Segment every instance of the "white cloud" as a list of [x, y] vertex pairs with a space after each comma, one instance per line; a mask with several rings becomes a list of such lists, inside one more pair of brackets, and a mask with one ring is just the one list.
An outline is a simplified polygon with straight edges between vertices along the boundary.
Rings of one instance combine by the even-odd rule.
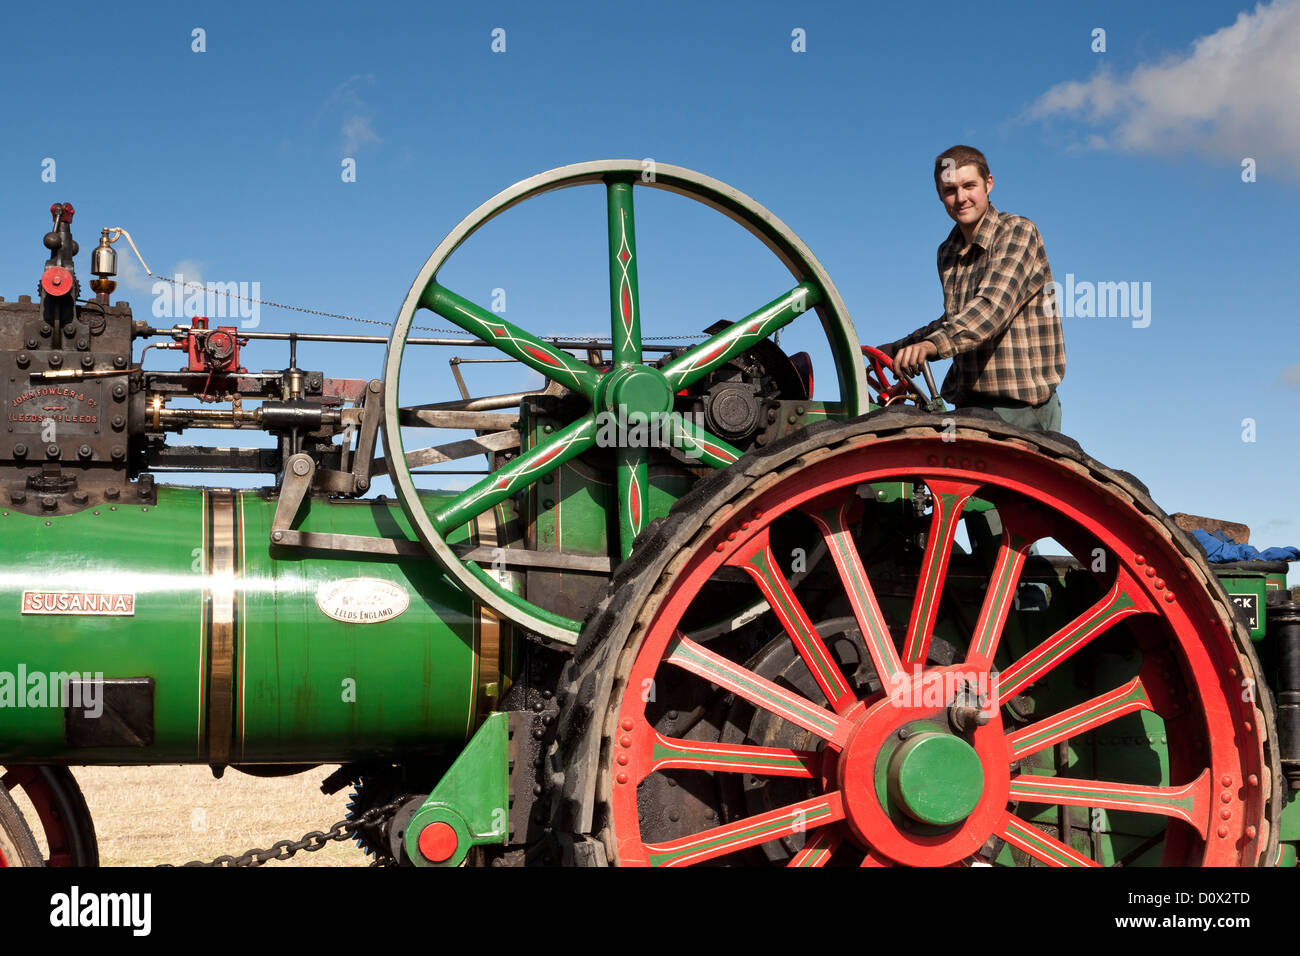
[[362, 94], [362, 90], [374, 85], [374, 76], [370, 74], [357, 74], [338, 85], [325, 100], [318, 116], [318, 121], [325, 116], [341, 116], [340, 133], [343, 156], [354, 156], [360, 146], [381, 143], [382, 139], [373, 130], [373, 110]]
[[380, 143], [380, 139], [373, 131], [370, 118], [360, 115], [352, 115], [345, 119], [342, 126], [343, 144], [343, 152], [345, 156], [354, 156], [359, 146], [369, 143]]
[[1103, 128], [1104, 137], [1094, 133], [1086, 140], [1093, 148], [1111, 147], [1161, 153], [1192, 150], [1240, 163], [1246, 156], [1256, 159], [1261, 178], [1273, 170], [1283, 170], [1300, 179], [1300, 111], [1295, 104], [1300, 78], [1300, 1], [1279, 0], [1239, 14], [1235, 22], [1195, 41], [1189, 52], [1177, 54], [1158, 63], [1139, 66], [1125, 76], [1103, 68], [1088, 81], [1060, 83], [1041, 95], [1029, 110], [1030, 118], [1072, 117]]
[[204, 282], [202, 265], [197, 261], [190, 259], [179, 261], [172, 270], [157, 271], [156, 266], [153, 278], [145, 274], [138, 261], [128, 248], [123, 250], [119, 247], [118, 270], [117, 278], [124, 289], [152, 294], [155, 282], [176, 279], [188, 285], [196, 282], [200, 284]]

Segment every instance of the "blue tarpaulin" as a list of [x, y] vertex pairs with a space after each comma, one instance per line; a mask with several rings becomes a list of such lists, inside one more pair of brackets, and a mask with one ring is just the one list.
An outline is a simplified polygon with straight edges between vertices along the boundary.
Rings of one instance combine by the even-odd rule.
[[1293, 547], [1272, 547], [1262, 551], [1249, 545], [1236, 543], [1231, 537], [1222, 531], [1208, 532], [1201, 529], [1194, 529], [1193, 535], [1206, 552], [1209, 560], [1216, 563], [1254, 560], [1277, 561], [1293, 561], [1300, 560], [1300, 549]]

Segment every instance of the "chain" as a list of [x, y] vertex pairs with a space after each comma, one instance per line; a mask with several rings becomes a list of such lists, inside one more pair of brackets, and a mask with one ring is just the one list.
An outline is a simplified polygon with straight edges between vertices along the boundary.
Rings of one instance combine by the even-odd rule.
[[[333, 313], [235, 294], [222, 289], [202, 287], [205, 294], [212, 292], [226, 297], [260, 305], [324, 317], [340, 319], [388, 328], [392, 327], [394, 323], [343, 314]], [[466, 330], [459, 328], [443, 328], [412, 325], [412, 330], [451, 334], [462, 334]], [[668, 341], [685, 338], [706, 338], [706, 335], [699, 333], [674, 336], [643, 337], [643, 341]], [[199, 284], [182, 282], [173, 277], [157, 276], [159, 280], [169, 282], [184, 289]], [[587, 338], [582, 336], [552, 336], [551, 339], [576, 339]], [[598, 341], [600, 336], [590, 336], [593, 342]]]
[[[267, 849], [252, 849], [237, 857], [226, 855], [220, 856], [209, 862], [192, 861], [183, 865], [187, 867], [237, 867], [260, 866], [268, 862], [287, 860], [300, 851], [315, 852], [334, 841], [345, 841], [351, 838], [359, 828], [377, 824], [394, 813], [409, 800], [409, 796], [369, 810], [356, 818], [340, 820], [326, 831], [312, 831], [298, 841], [280, 840]], [[173, 864], [162, 864], [164, 868]]]

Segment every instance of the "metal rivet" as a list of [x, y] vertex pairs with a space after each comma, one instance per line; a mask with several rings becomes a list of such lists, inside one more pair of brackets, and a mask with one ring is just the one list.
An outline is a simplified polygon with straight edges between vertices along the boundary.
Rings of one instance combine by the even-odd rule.
[[630, 730], [634, 727], [634, 722], [629, 718], [627, 718], [622, 721], [622, 726], [624, 730]]
[[1220, 826], [1217, 831], [1218, 837], [1222, 838], [1226, 838], [1229, 834], [1229, 830], [1227, 826]]
[[1221, 785], [1224, 787], [1230, 787], [1232, 784], [1232, 777], [1226, 774], [1221, 777]]
[[626, 748], [632, 746], [632, 740], [631, 736], [626, 734], [621, 737], [619, 742], [621, 746]]
[[629, 778], [627, 772], [620, 772], [616, 778], [618, 783], [622, 784], [626, 784]]

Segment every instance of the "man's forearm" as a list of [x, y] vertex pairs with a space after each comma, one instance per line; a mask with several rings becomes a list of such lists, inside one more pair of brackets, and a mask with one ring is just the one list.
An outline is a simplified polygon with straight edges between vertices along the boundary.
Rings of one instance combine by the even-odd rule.
[[942, 327], [947, 318], [947, 313], [923, 327], [889, 344], [896, 350], [915, 343], [927, 338]]

